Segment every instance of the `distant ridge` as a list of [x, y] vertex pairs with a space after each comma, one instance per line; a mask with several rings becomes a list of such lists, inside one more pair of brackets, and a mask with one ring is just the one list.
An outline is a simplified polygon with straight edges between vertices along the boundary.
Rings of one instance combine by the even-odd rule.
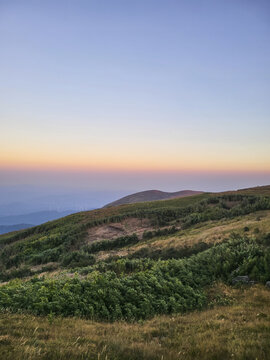
[[0, 234], [3, 234], [15, 231], [22, 230], [31, 227], [35, 226], [32, 224], [15, 224], [13, 225], [0, 225]]
[[68, 215], [75, 212], [74, 211], [70, 210], [68, 210], [59, 212], [54, 210], [49, 210], [47, 211], [42, 211], [25, 214], [18, 215], [2, 216], [0, 218], [0, 225], [11, 225], [13, 226], [18, 224], [22, 224], [26, 225], [31, 224], [30, 226], [38, 225], [44, 223], [48, 221], [56, 220], [57, 219]]
[[203, 193], [202, 191], [198, 191], [186, 190], [175, 192], [165, 192], [157, 190], [146, 190], [148, 191], [144, 191], [132, 194], [119, 199], [104, 206], [104, 208], [109, 207], [121, 205], [125, 204], [129, 204], [133, 203], [150, 201], [165, 200], [182, 197], [184, 197], [201, 194]]

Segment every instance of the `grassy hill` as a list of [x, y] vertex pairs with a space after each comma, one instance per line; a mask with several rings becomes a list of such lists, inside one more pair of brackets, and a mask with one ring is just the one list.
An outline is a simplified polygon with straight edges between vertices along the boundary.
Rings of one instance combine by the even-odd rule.
[[[215, 194], [205, 193], [193, 196], [168, 200], [130, 204], [74, 214], [61, 219], [28, 229], [0, 236], [0, 298], [1, 322], [0, 350], [9, 359], [38, 358], [64, 359], [69, 350], [72, 359], [178, 359], [180, 355], [187, 359], [199, 358], [206, 359], [268, 359], [269, 350], [270, 320], [269, 306], [270, 292], [264, 285], [270, 278], [270, 186]], [[236, 276], [249, 276], [249, 285], [232, 286]], [[21, 336], [26, 336], [23, 343], [16, 341]]]
[[203, 192], [199, 191], [186, 190], [175, 192], [165, 192], [157, 190], [147, 190], [149, 191], [144, 191], [135, 193], [124, 197], [108, 204], [104, 207], [118, 206], [119, 205], [135, 203], [140, 202], [154, 201], [161, 200], [166, 200], [170, 199], [184, 197], [200, 194]]

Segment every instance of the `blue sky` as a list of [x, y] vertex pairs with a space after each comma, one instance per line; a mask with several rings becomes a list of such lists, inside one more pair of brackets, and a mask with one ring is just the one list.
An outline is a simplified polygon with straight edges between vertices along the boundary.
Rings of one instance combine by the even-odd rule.
[[[123, 187], [130, 188], [135, 186], [122, 172], [145, 171], [146, 184], [156, 183], [155, 170], [169, 179], [171, 170], [180, 174], [198, 172], [211, 174], [232, 173], [239, 179], [238, 171], [242, 172], [242, 183], [251, 172], [260, 183], [270, 182], [270, 100], [270, 3], [266, 1], [147, 1], [6, 1], [0, 0], [0, 117], [1, 121], [0, 166], [6, 182], [29, 182], [29, 171], [47, 171], [51, 179], [56, 170], [63, 169], [62, 180], [66, 171], [98, 173], [119, 172], [118, 186], [122, 182]], [[99, 186], [100, 180], [93, 180], [91, 187]], [[21, 175], [14, 179], [14, 172], [19, 171]], [[221, 175], [215, 187], [220, 187]], [[104, 176], [104, 188], [108, 175]]]

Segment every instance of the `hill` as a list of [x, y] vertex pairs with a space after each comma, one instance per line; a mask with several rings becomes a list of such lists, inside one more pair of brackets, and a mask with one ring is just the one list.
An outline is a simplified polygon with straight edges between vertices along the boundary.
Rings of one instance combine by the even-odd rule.
[[[159, 201], [145, 202], [116, 206], [75, 214], [28, 229], [0, 236], [0, 307], [2, 314], [0, 349], [2, 354], [12, 354], [12, 359], [35, 358], [35, 354], [41, 358], [64, 359], [68, 351], [72, 353], [71, 359], [81, 358], [106, 359], [179, 359], [179, 352], [187, 359], [199, 358], [206, 359], [230, 359], [233, 352], [235, 359], [266, 359], [269, 353], [270, 315], [268, 307], [270, 292], [264, 284], [270, 280], [270, 186], [215, 194], [205, 193], [192, 196]], [[16, 337], [27, 336], [21, 345], [16, 341]], [[70, 335], [66, 338], [66, 327]]]
[[165, 200], [182, 197], [190, 196], [204, 193], [200, 191], [185, 190], [176, 192], [165, 192], [157, 190], [148, 190], [146, 191], [138, 192], [124, 197], [119, 199], [104, 206], [104, 207], [119, 206], [117, 205], [130, 204], [140, 202], [144, 202], [161, 200]]

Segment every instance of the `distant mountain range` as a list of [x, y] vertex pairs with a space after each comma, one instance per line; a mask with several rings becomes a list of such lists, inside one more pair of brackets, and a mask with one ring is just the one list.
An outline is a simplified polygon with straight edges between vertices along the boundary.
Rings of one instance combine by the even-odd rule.
[[17, 224], [13, 225], [0, 225], [0, 234], [4, 234], [7, 233], [24, 229], [35, 226], [32, 224]]
[[[43, 211], [51, 211], [62, 212], [68, 210], [72, 210], [72, 212], [78, 212], [88, 210], [97, 209], [114, 200], [135, 191], [105, 190], [73, 189], [54, 187], [46, 187], [30, 185], [12, 186], [0, 186], [0, 217], [16, 215], [30, 214]], [[25, 223], [25, 221], [20, 221], [20, 223]]]
[[104, 206], [104, 207], [108, 207], [134, 203], [141, 202], [149, 201], [164, 200], [189, 196], [196, 195], [203, 193], [202, 191], [198, 191], [186, 190], [175, 192], [165, 192], [157, 190], [148, 190], [146, 191], [138, 192], [124, 197], [119, 199]]
[[66, 216], [71, 214], [75, 212], [74, 210], [58, 211], [49, 210], [47, 211], [42, 211], [25, 214], [5, 216], [0, 216], [0, 234], [2, 234], [14, 231], [25, 229], [31, 227]]
[[4, 216], [0, 217], [0, 225], [5, 225], [24, 224], [29, 224], [38, 225], [42, 223], [60, 218], [68, 215], [75, 212], [73, 211], [75, 210], [68, 210], [64, 211], [43, 211], [35, 212], [27, 214], [17, 215]]

